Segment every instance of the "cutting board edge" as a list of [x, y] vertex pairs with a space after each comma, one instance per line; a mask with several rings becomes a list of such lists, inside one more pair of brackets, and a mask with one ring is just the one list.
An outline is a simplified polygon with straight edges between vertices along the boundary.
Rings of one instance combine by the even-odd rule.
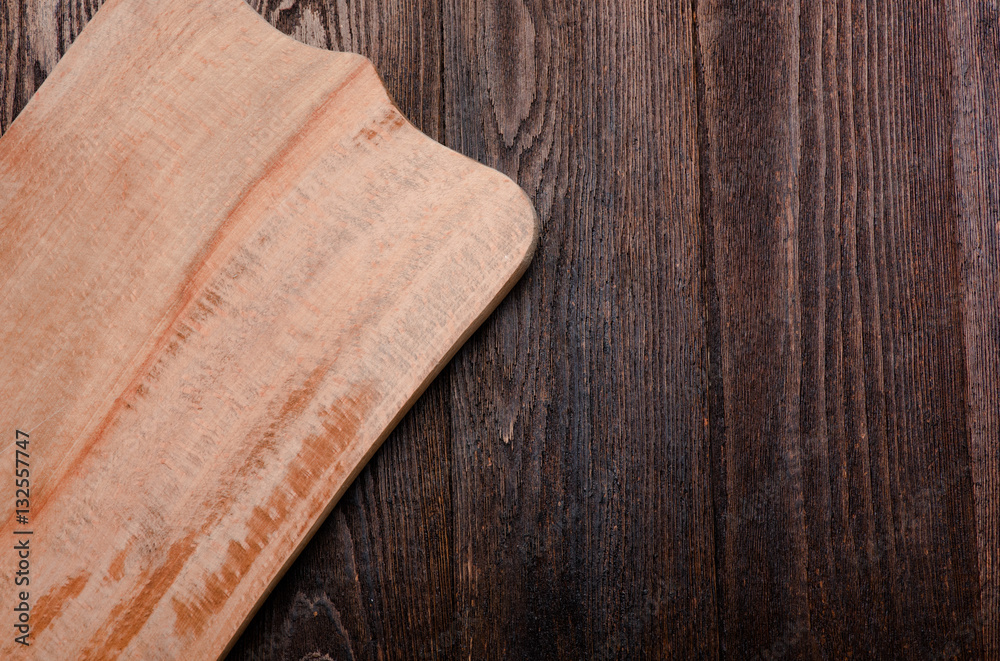
[[[325, 522], [343, 496], [419, 398], [464, 345], [494, 311], [521, 279], [530, 265], [539, 241], [541, 225], [537, 211], [525, 192], [518, 186], [531, 213], [533, 224], [529, 245], [511, 275], [487, 306], [432, 369], [365, 453], [362, 460], [351, 471], [343, 484], [266, 587], [217, 657], [217, 661], [224, 659], [231, 651], [261, 607]], [[430, 138], [421, 132], [426, 137], [440, 147], [453, 151]], [[498, 175], [508, 177], [496, 171]]]

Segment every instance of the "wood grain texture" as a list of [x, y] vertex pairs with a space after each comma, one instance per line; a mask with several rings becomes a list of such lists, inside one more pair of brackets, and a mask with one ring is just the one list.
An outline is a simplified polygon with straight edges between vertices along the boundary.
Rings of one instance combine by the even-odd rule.
[[[704, 46], [706, 210], [718, 302], [718, 375], [711, 385], [721, 401], [711, 442], [718, 450], [717, 513], [723, 648], [737, 656], [783, 643], [794, 656], [846, 656], [870, 649], [878, 657], [982, 656], [979, 627], [965, 628], [981, 614], [963, 343], [960, 256], [956, 249], [955, 191], [949, 163], [950, 106], [945, 15], [930, 5], [832, 7], [777, 5], [767, 8], [707, 2], [700, 15], [700, 39]], [[739, 515], [746, 502], [761, 504], [749, 517]]]
[[640, 649], [653, 656], [713, 656], [716, 652], [716, 611], [710, 499], [704, 328], [701, 290], [698, 209], [697, 133], [690, 6], [658, 7], [655, 3], [501, 4], [453, 1], [445, 10], [446, 96], [470, 89], [464, 101], [447, 104], [446, 143], [521, 179], [545, 217], [540, 260], [522, 285], [516, 309], [490, 323], [474, 341], [481, 355], [464, 354], [456, 362], [452, 391], [455, 540], [458, 603], [476, 604], [462, 652], [477, 658], [495, 653], [510, 658], [613, 658]]
[[[0, 142], [0, 190], [3, 302], [3, 421], [32, 435], [31, 584], [34, 624], [28, 648], [7, 637], [0, 644], [4, 658], [216, 658], [225, 650], [302, 545], [418, 394], [522, 272], [536, 240], [535, 211], [511, 180], [439, 145], [413, 128], [392, 105], [371, 63], [356, 55], [311, 49], [277, 32], [239, 0], [155, 2], [115, 0], [92, 20]], [[7, 540], [24, 527], [9, 512], [0, 531]], [[3, 610], [14, 608], [14, 584], [8, 580]], [[2, 451], [13, 464], [13, 444]]]
[[[543, 230], [537, 255], [525, 278], [446, 370], [355, 483], [232, 652], [233, 659], [382, 658], [799, 658], [1000, 659], [1000, 156], [997, 139], [1000, 9], [994, 0], [946, 2], [807, 1], [770, 3], [715, 0], [581, 3], [525, 0], [271, 0], [253, 7], [279, 28], [312, 44], [371, 56], [397, 102], [429, 135], [517, 179], [541, 213]], [[57, 54], [91, 6], [73, 0], [57, 5], [23, 2], [9, 5], [4, 97], [14, 114], [50, 67], [33, 44]]]
[[961, 249], [962, 265], [963, 325], [966, 362], [966, 395], [978, 542], [984, 657], [1000, 660], [1000, 220], [1000, 144], [996, 140], [1000, 118], [1000, 6], [994, 3], [957, 3], [949, 7], [948, 30], [952, 75], [952, 150], [956, 192], [957, 240]]

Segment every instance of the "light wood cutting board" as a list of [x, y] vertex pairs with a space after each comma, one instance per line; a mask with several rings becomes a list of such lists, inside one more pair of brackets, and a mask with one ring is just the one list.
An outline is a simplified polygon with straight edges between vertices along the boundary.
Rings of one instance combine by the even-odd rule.
[[[210, 659], [223, 654], [333, 505], [412, 402], [525, 269], [537, 239], [536, 215], [522, 191], [505, 177], [441, 146], [415, 130], [392, 105], [372, 65], [361, 56], [310, 49], [275, 31], [239, 0], [112, 0], [103, 6], [0, 142], [0, 380], [2, 544], [2, 658], [73, 659]], [[28, 593], [29, 647], [14, 641], [21, 591]], [[28, 585], [14, 585], [22, 540], [28, 540]], [[27, 469], [28, 499], [16, 504], [14, 468]]]

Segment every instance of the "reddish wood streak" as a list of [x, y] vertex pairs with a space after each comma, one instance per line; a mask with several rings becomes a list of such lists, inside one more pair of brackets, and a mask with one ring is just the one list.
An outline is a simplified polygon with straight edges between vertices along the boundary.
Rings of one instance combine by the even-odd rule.
[[135, 582], [137, 593], [119, 601], [111, 611], [104, 624], [93, 636], [81, 654], [81, 658], [98, 660], [117, 656], [141, 629], [196, 548], [196, 542], [203, 534], [205, 530], [191, 530], [181, 539], [170, 546], [163, 561], [154, 568], [148, 567], [142, 571]]
[[108, 576], [114, 581], [120, 581], [124, 575], [124, 567], [126, 558], [130, 551], [132, 546], [131, 542], [123, 550], [118, 553], [109, 565]]
[[48, 592], [40, 597], [34, 607], [34, 635], [38, 636], [57, 618], [65, 606], [72, 602], [82, 591], [90, 578], [90, 572], [79, 572], [59, 586]]
[[[302, 448], [264, 505], [255, 507], [247, 524], [250, 533], [241, 541], [231, 540], [222, 568], [204, 579], [205, 590], [195, 601], [183, 600], [175, 596], [171, 601], [176, 617], [174, 632], [178, 637], [198, 637], [227, 602], [242, 579], [289, 517], [294, 508], [307, 506], [309, 497], [319, 485], [319, 480], [333, 468], [344, 451], [357, 436], [360, 425], [379, 400], [378, 393], [369, 386], [361, 386], [351, 395], [326, 408], [323, 421], [324, 433], [309, 436], [303, 442]], [[300, 413], [312, 398], [318, 384], [315, 371], [310, 377], [311, 384], [296, 391], [282, 409], [279, 418], [293, 412]], [[270, 563], [283, 563], [283, 558], [271, 556]], [[326, 484], [326, 489], [334, 489], [340, 485]]]

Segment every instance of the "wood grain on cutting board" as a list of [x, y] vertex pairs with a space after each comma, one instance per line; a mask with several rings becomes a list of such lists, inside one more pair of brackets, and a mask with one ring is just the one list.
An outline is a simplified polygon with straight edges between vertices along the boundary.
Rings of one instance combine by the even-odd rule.
[[[371, 64], [360, 56], [315, 50], [279, 34], [239, 0], [123, 0], [106, 3], [0, 142], [0, 297], [5, 323], [0, 327], [3, 425], [31, 433], [32, 645], [26, 649], [3, 637], [1, 654], [38, 658], [209, 658], [221, 655], [305, 541], [408, 406], [524, 270], [536, 242], [536, 216], [522, 191], [507, 178], [441, 146], [412, 128], [393, 106]], [[11, 511], [0, 532], [9, 540], [15, 527]], [[3, 445], [4, 460], [13, 463], [13, 442]], [[0, 597], [10, 613], [13, 584]]]

